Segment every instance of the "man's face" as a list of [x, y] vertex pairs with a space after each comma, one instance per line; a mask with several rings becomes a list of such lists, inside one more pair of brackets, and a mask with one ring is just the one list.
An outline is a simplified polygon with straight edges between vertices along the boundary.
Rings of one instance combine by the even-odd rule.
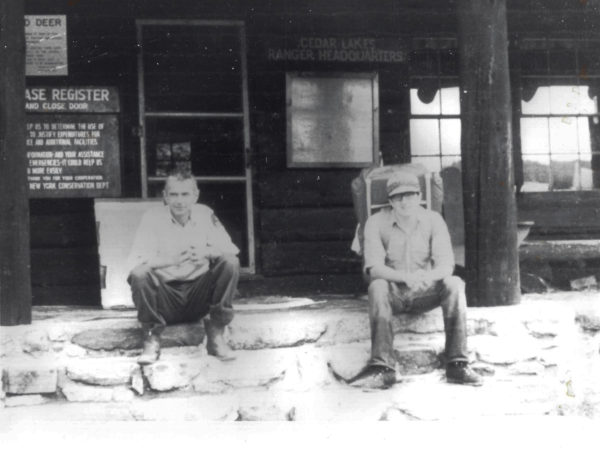
[[417, 212], [420, 206], [420, 202], [421, 198], [420, 192], [407, 192], [394, 195], [388, 199], [394, 211], [398, 216], [403, 217], [410, 217], [414, 216]]
[[184, 180], [181, 181], [173, 178], [169, 178], [165, 187], [163, 194], [166, 204], [168, 205], [173, 216], [177, 218], [183, 218], [187, 217], [191, 209], [191, 206], [197, 202], [199, 193], [194, 180], [190, 179]]

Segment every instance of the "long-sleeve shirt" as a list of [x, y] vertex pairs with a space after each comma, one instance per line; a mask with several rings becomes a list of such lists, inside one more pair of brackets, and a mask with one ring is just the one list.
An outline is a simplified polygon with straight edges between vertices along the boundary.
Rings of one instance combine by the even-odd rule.
[[[135, 235], [133, 243], [127, 263], [128, 271], [140, 264], [147, 263], [155, 257], [174, 257], [194, 245], [200, 253], [204, 249], [214, 248], [225, 254], [238, 254], [239, 250], [233, 243], [227, 232], [215, 215], [211, 208], [201, 204], [194, 204], [191, 209], [190, 218], [186, 224], [182, 225], [173, 218], [168, 206], [156, 206], [147, 211], [143, 216]], [[169, 266], [154, 270], [166, 281], [176, 280], [187, 281], [192, 280], [208, 271], [210, 262], [206, 257], [200, 264], [195, 264], [190, 261], [174, 266]]]
[[386, 208], [372, 215], [366, 222], [364, 236], [364, 267], [365, 271], [378, 264], [383, 264], [397, 270], [412, 272], [419, 270], [427, 270], [445, 268], [451, 273], [454, 267], [454, 257], [450, 237], [447, 226], [440, 214], [436, 212], [420, 208], [413, 227], [406, 229], [399, 226], [396, 216], [391, 208]]

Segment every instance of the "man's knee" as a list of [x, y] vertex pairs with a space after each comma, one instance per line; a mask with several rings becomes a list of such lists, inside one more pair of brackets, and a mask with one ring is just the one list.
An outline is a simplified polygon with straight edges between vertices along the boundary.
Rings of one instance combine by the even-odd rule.
[[239, 258], [235, 255], [228, 254], [224, 254], [220, 256], [215, 260], [215, 267], [219, 267], [226, 271], [234, 273], [235, 272], [239, 272], [240, 268]]
[[372, 281], [369, 285], [368, 292], [369, 300], [371, 303], [375, 302], [377, 303], [388, 300], [389, 292], [389, 282], [385, 280], [381, 279], [377, 279]]
[[143, 283], [149, 280], [152, 269], [148, 265], [144, 264], [140, 264], [132, 269], [129, 275], [128, 280], [129, 284], [131, 285]]
[[447, 293], [446, 297], [455, 301], [466, 304], [465, 291], [465, 285], [464, 281], [460, 278], [456, 276], [449, 276], [442, 280], [443, 289]]
[[464, 285], [465, 286], [464, 282], [460, 277], [456, 276], [446, 276], [442, 281], [443, 284], [445, 289], [452, 292], [465, 290], [464, 289]]

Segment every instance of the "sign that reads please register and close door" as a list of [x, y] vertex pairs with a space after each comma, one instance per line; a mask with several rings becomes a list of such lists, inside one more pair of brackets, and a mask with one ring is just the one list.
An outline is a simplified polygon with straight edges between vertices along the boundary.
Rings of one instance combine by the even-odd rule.
[[120, 182], [119, 126], [118, 121], [119, 102], [117, 89], [109, 87], [30, 87], [25, 92], [27, 117], [26, 130], [26, 147], [28, 162], [27, 171], [30, 197], [111, 197], [120, 196], [121, 187]]

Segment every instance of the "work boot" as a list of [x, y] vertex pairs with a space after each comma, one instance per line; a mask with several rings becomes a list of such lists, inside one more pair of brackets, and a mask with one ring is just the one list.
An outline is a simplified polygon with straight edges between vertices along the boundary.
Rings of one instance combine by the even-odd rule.
[[155, 362], [159, 359], [160, 353], [160, 333], [144, 327], [143, 330], [144, 338], [143, 347], [143, 351], [137, 361], [139, 365], [149, 365]]
[[207, 338], [207, 342], [206, 346], [208, 354], [214, 356], [223, 361], [227, 361], [235, 359], [235, 356], [233, 356], [231, 350], [225, 341], [224, 335], [225, 327], [221, 325], [218, 325], [209, 319], [204, 319], [204, 325]]
[[387, 389], [396, 383], [396, 374], [395, 370], [388, 367], [380, 366], [367, 366], [360, 371], [356, 376], [348, 380], [348, 384], [353, 387], [368, 389]]
[[461, 361], [447, 363], [446, 372], [446, 378], [448, 383], [472, 385], [475, 386], [479, 386], [483, 384], [482, 378], [474, 371], [470, 368], [467, 362]]

